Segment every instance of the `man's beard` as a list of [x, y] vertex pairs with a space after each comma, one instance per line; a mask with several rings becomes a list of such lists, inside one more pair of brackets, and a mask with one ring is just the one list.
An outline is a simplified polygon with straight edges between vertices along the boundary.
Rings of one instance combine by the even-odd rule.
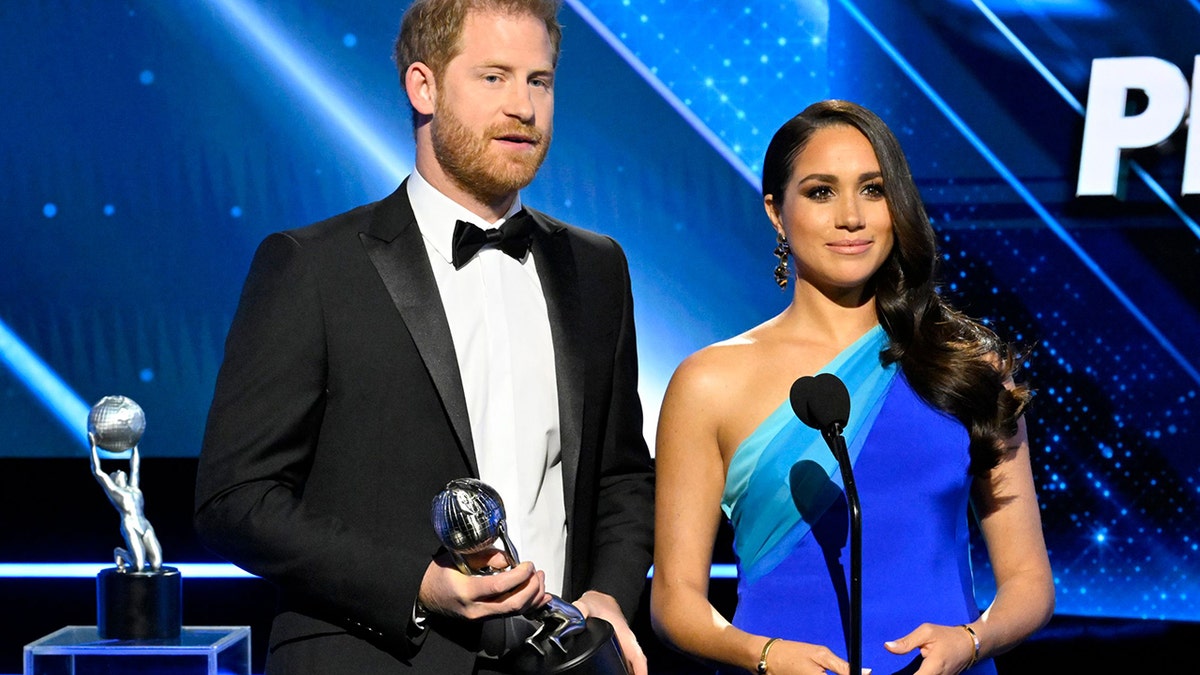
[[[431, 129], [434, 154], [445, 173], [465, 191], [481, 201], [489, 203], [513, 193], [527, 186], [534, 178], [548, 151], [551, 133], [543, 133], [535, 127], [514, 121], [510, 124], [498, 124], [487, 127], [480, 135], [476, 135], [439, 100]], [[492, 139], [514, 133], [535, 140], [534, 152], [528, 154], [508, 153], [500, 154], [497, 149], [491, 147]]]

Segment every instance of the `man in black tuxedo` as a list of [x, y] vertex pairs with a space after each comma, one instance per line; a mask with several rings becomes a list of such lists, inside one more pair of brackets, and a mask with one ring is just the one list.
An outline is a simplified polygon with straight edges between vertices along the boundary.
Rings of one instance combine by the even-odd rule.
[[[406, 12], [396, 50], [397, 64], [414, 113], [416, 169], [392, 196], [313, 225], [268, 236], [256, 253], [226, 345], [198, 469], [195, 524], [204, 542], [223, 557], [279, 586], [282, 600], [270, 636], [267, 672], [355, 673], [410, 672], [467, 673], [495, 668], [488, 637], [511, 616], [545, 604], [552, 592], [613, 625], [633, 673], [646, 673], [645, 659], [628, 625], [651, 563], [653, 468], [642, 434], [630, 282], [624, 254], [615, 242], [522, 206], [518, 191], [532, 180], [547, 151], [552, 131], [554, 77], [560, 37], [557, 0], [419, 0]], [[449, 480], [478, 476], [501, 491], [521, 565], [489, 576], [464, 576], [450, 561], [429, 523], [430, 500]], [[501, 568], [499, 555], [478, 562]]]

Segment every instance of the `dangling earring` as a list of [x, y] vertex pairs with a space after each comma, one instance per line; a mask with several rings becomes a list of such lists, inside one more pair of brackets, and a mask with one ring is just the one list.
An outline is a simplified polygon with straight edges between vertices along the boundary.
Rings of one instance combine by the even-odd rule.
[[778, 264], [774, 270], [774, 277], [775, 281], [781, 290], [786, 289], [789, 279], [789, 274], [788, 257], [790, 253], [790, 247], [785, 237], [781, 233], [777, 233], [777, 245], [774, 250], [774, 254], [779, 260]]

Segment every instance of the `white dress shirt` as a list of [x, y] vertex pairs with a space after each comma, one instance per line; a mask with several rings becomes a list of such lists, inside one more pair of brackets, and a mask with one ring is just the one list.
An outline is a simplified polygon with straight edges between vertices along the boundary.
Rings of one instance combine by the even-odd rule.
[[546, 303], [532, 254], [519, 261], [491, 246], [484, 247], [458, 271], [452, 264], [452, 239], [456, 220], [465, 220], [485, 229], [497, 227], [521, 207], [519, 195], [505, 218], [490, 224], [435, 189], [414, 170], [407, 181], [407, 191], [433, 270], [451, 332], [463, 384], [480, 479], [497, 489], [504, 501], [509, 535], [522, 561], [528, 560], [545, 573], [547, 592], [561, 594], [565, 569], [566, 521], [562, 476], [559, 411], [553, 346]]

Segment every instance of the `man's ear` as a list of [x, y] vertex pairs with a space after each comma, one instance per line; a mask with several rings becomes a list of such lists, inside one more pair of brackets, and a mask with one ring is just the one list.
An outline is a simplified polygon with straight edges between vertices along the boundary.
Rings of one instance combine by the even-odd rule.
[[435, 109], [436, 93], [436, 84], [433, 72], [427, 65], [421, 62], [415, 62], [409, 66], [405, 73], [404, 80], [405, 90], [411, 105], [418, 114], [428, 116], [432, 115]]

